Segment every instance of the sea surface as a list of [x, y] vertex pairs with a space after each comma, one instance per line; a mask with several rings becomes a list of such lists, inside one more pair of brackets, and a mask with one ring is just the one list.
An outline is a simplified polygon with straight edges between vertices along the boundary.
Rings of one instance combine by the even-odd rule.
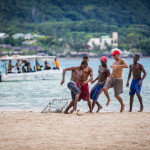
[[[55, 80], [44, 80], [30, 81], [8, 82], [0, 82], [0, 110], [23, 110], [42, 111], [49, 102], [49, 100], [56, 98], [57, 99], [66, 99], [71, 100], [71, 95], [69, 90], [67, 87], [67, 83], [70, 79], [71, 73], [69, 70], [66, 74], [65, 78], [65, 82], [61, 87], [60, 84], [62, 77], [60, 74], [60, 78]], [[144, 111], [149, 112], [150, 112], [150, 74], [149, 76], [150, 70], [150, 58], [140, 58], [139, 63], [143, 64], [144, 67], [147, 73], [147, 75], [144, 81], [143, 82], [141, 94], [143, 99], [144, 107]], [[112, 112], [117, 111], [117, 113], [120, 109], [120, 105], [116, 98], [114, 96], [113, 88], [109, 90], [110, 96], [112, 101], [108, 107], [106, 107], [106, 104], [107, 100], [103, 92], [102, 94], [101, 94], [98, 100], [103, 107], [103, 112], [107, 112], [105, 111]], [[129, 69], [124, 69], [123, 74], [123, 91], [125, 91], [121, 95], [126, 106], [125, 110], [128, 111], [129, 109], [129, 88], [126, 87], [126, 83], [129, 71]], [[67, 58], [58, 60], [60, 62], [60, 66], [63, 68], [74, 66], [79, 66], [82, 60], [83, 59], [65, 59]], [[90, 58], [89, 62], [89, 66], [93, 69], [94, 76], [94, 80], [97, 77], [98, 73], [98, 68], [100, 64], [100, 62], [98, 58]], [[89, 110], [86, 102], [82, 100], [78, 103], [78, 108], [83, 109], [81, 110], [87, 111]], [[135, 96], [133, 106], [133, 111], [138, 111], [140, 107], [139, 102], [136, 96], [135, 94]], [[132, 58], [126, 58], [125, 61], [126, 61], [128, 65], [134, 62]], [[109, 68], [112, 63], [113, 63], [113, 59], [109, 58], [107, 63]], [[1, 61], [0, 63], [0, 69], [3, 73], [4, 71], [2, 68], [3, 63]], [[94, 84], [89, 83], [90, 91]], [[44, 65], [44, 62], [40, 62], [42, 64]], [[94, 111], [97, 109], [96, 105]], [[131, 77], [130, 82], [131, 84], [131, 81], [132, 77]], [[13, 62], [14, 64], [17, 62]]]

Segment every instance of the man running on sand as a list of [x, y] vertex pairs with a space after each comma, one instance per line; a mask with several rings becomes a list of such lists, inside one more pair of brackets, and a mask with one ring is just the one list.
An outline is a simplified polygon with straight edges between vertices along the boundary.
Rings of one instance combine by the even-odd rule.
[[[131, 74], [133, 74], [133, 78], [130, 88], [130, 93], [129, 91], [130, 99], [130, 107], [129, 112], [132, 112], [132, 108], [133, 100], [135, 94], [135, 92], [139, 100], [140, 104], [140, 111], [138, 112], [142, 112], [143, 110], [143, 105], [142, 98], [140, 94], [140, 93], [142, 86], [142, 82], [146, 76], [146, 72], [143, 66], [143, 65], [138, 63], [139, 59], [139, 55], [135, 55], [133, 59], [133, 62], [135, 62], [128, 67], [130, 68], [127, 82], [126, 86], [128, 87], [129, 85], [129, 81], [131, 77]], [[141, 75], [142, 71], [144, 73], [142, 78], [141, 79]]]
[[108, 106], [111, 100], [108, 93], [108, 89], [113, 87], [114, 88], [114, 92], [115, 96], [119, 102], [120, 102], [121, 106], [120, 112], [123, 112], [125, 107], [125, 104], [124, 104], [122, 99], [120, 95], [122, 92], [123, 94], [123, 82], [122, 78], [123, 68], [128, 68], [128, 66], [124, 60], [119, 57], [120, 56], [120, 52], [118, 50], [114, 50], [112, 54], [114, 59], [116, 60], [114, 61], [112, 66], [110, 67], [113, 69], [112, 74], [111, 74], [106, 82], [106, 83], [103, 89], [106, 96], [108, 100], [106, 104], [106, 106]]
[[107, 67], [107, 57], [104, 56], [100, 58], [101, 62], [101, 65], [99, 66], [98, 75], [96, 79], [90, 82], [93, 84], [97, 79], [98, 81], [94, 87], [92, 89], [90, 93], [90, 98], [93, 100], [92, 105], [92, 111], [95, 105], [95, 103], [97, 104], [98, 108], [96, 112], [98, 113], [101, 108], [102, 110], [102, 107], [97, 100], [98, 100], [99, 95], [100, 95], [103, 90], [103, 88], [106, 82], [107, 77], [111, 76], [110, 75], [110, 71]]
[[83, 70], [88, 66], [87, 62], [85, 62], [83, 61], [80, 66], [76, 67], [65, 68], [63, 71], [63, 77], [61, 82], [61, 86], [65, 81], [65, 75], [66, 71], [72, 71], [71, 78], [71, 79], [68, 83], [67, 85], [71, 92], [72, 98], [72, 100], [69, 105], [64, 112], [66, 114], [68, 114], [69, 109], [73, 106], [73, 109], [69, 112], [72, 113], [76, 110], [77, 106], [77, 102], [79, 98], [81, 91], [77, 88], [76, 83], [81, 80], [79, 80], [81, 75], [82, 75]]
[[[84, 101], [88, 101], [87, 102], [91, 113], [92, 111], [92, 107], [90, 99], [90, 95], [88, 82], [92, 81], [93, 79], [93, 71], [91, 67], [87, 66], [83, 71], [81, 76], [80, 77], [79, 81], [81, 82], [77, 82], [77, 86], [81, 91], [80, 97], [79, 98], [79, 102], [82, 98]], [[89, 60], [87, 55], [83, 56], [83, 61], [87, 63], [88, 63], [88, 59]], [[89, 75], [90, 77], [88, 80]]]

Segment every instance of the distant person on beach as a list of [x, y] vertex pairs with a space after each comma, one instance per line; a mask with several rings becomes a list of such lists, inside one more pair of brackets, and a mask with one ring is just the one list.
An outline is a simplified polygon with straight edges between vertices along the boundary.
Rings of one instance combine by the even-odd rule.
[[[129, 112], [132, 112], [132, 106], [135, 93], [136, 93], [137, 96], [139, 100], [140, 104], [140, 111], [138, 112], [142, 112], [143, 110], [143, 105], [142, 98], [140, 94], [141, 89], [142, 87], [142, 83], [144, 79], [146, 76], [146, 72], [142, 64], [138, 63], [139, 59], [139, 55], [135, 55], [133, 58], [133, 65], [132, 63], [129, 67], [129, 73], [126, 86], [128, 87], [129, 85], [129, 81], [131, 77], [132, 73], [133, 74], [133, 78], [130, 88], [130, 93], [129, 91], [130, 99], [130, 107]], [[144, 73], [142, 77], [141, 79], [141, 75], [142, 71]]]
[[[80, 82], [77, 82], [77, 86], [81, 91], [80, 97], [79, 98], [79, 102], [82, 98], [84, 101], [87, 101], [90, 113], [91, 111], [92, 113], [92, 107], [90, 99], [90, 95], [88, 82], [91, 82], [93, 79], [93, 71], [91, 67], [87, 66], [83, 71], [82, 75], [80, 77]], [[83, 61], [87, 63], [88, 63], [89, 60], [87, 55], [86, 55], [84, 56], [83, 57]], [[88, 80], [89, 75], [90, 77]]]
[[122, 92], [123, 94], [123, 80], [122, 78], [123, 68], [128, 68], [128, 66], [126, 62], [122, 59], [120, 57], [120, 52], [118, 50], [114, 50], [112, 54], [115, 61], [114, 60], [113, 65], [111, 65], [112, 70], [113, 69], [112, 73], [107, 80], [105, 85], [103, 89], [106, 96], [108, 100], [106, 104], [106, 106], [108, 106], [111, 100], [108, 93], [108, 89], [113, 87], [114, 88], [114, 92], [115, 96], [119, 102], [120, 102], [121, 106], [120, 112], [123, 112], [125, 108], [125, 104], [124, 104], [122, 99], [120, 95]]
[[55, 61], [53, 63], [57, 66], [52, 68], [54, 69], [59, 69], [60, 66], [59, 63], [55, 57]]
[[104, 56], [100, 58], [101, 62], [101, 65], [99, 66], [98, 75], [96, 79], [90, 82], [93, 84], [95, 81], [99, 80], [98, 81], [92, 89], [90, 93], [90, 98], [93, 100], [92, 105], [92, 112], [96, 102], [96, 105], [97, 103], [98, 108], [96, 112], [99, 112], [100, 109], [102, 109], [102, 107], [97, 100], [98, 100], [99, 95], [100, 95], [103, 90], [103, 88], [106, 82], [108, 76], [109, 78], [110, 74], [110, 71], [107, 67], [107, 57]]
[[47, 61], [46, 59], [45, 63], [45, 67], [44, 70], [50, 70], [51, 68], [51, 67]]
[[80, 77], [81, 76], [83, 71], [88, 65], [87, 63], [83, 61], [80, 66], [76, 67], [65, 68], [63, 71], [63, 79], [62, 77], [61, 86], [65, 81], [65, 75], [66, 71], [72, 71], [71, 78], [71, 80], [69, 81], [67, 85], [71, 92], [72, 98], [72, 100], [69, 105], [64, 112], [66, 114], [70, 113], [68, 112], [71, 107], [73, 106], [73, 109], [69, 112], [72, 113], [75, 111], [76, 111], [77, 107], [77, 103], [81, 92], [76, 85], [77, 82], [79, 81]]

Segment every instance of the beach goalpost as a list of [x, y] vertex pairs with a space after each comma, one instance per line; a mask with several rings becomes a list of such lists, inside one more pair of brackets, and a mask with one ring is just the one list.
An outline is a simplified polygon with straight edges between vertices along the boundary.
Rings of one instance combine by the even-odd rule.
[[41, 112], [42, 113], [62, 113], [68, 105], [68, 99], [52, 99], [50, 100], [49, 101], [49, 102], [46, 106]]

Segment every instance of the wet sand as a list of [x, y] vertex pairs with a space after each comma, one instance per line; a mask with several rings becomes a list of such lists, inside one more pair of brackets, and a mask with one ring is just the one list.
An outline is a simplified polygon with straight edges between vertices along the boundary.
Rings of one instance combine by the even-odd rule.
[[146, 112], [140, 113], [136, 112], [130, 113], [126, 112], [122, 113], [114, 112], [106, 112], [95, 114], [91, 114], [87, 113], [81, 116], [77, 116], [76, 114], [69, 115], [59, 114], [45, 114], [38, 112], [16, 111], [0, 111], [0, 150], [71, 150], [69, 149], [78, 150], [102, 150], [100, 149], [110, 150], [114, 149], [115, 150], [150, 150], [150, 112]]

